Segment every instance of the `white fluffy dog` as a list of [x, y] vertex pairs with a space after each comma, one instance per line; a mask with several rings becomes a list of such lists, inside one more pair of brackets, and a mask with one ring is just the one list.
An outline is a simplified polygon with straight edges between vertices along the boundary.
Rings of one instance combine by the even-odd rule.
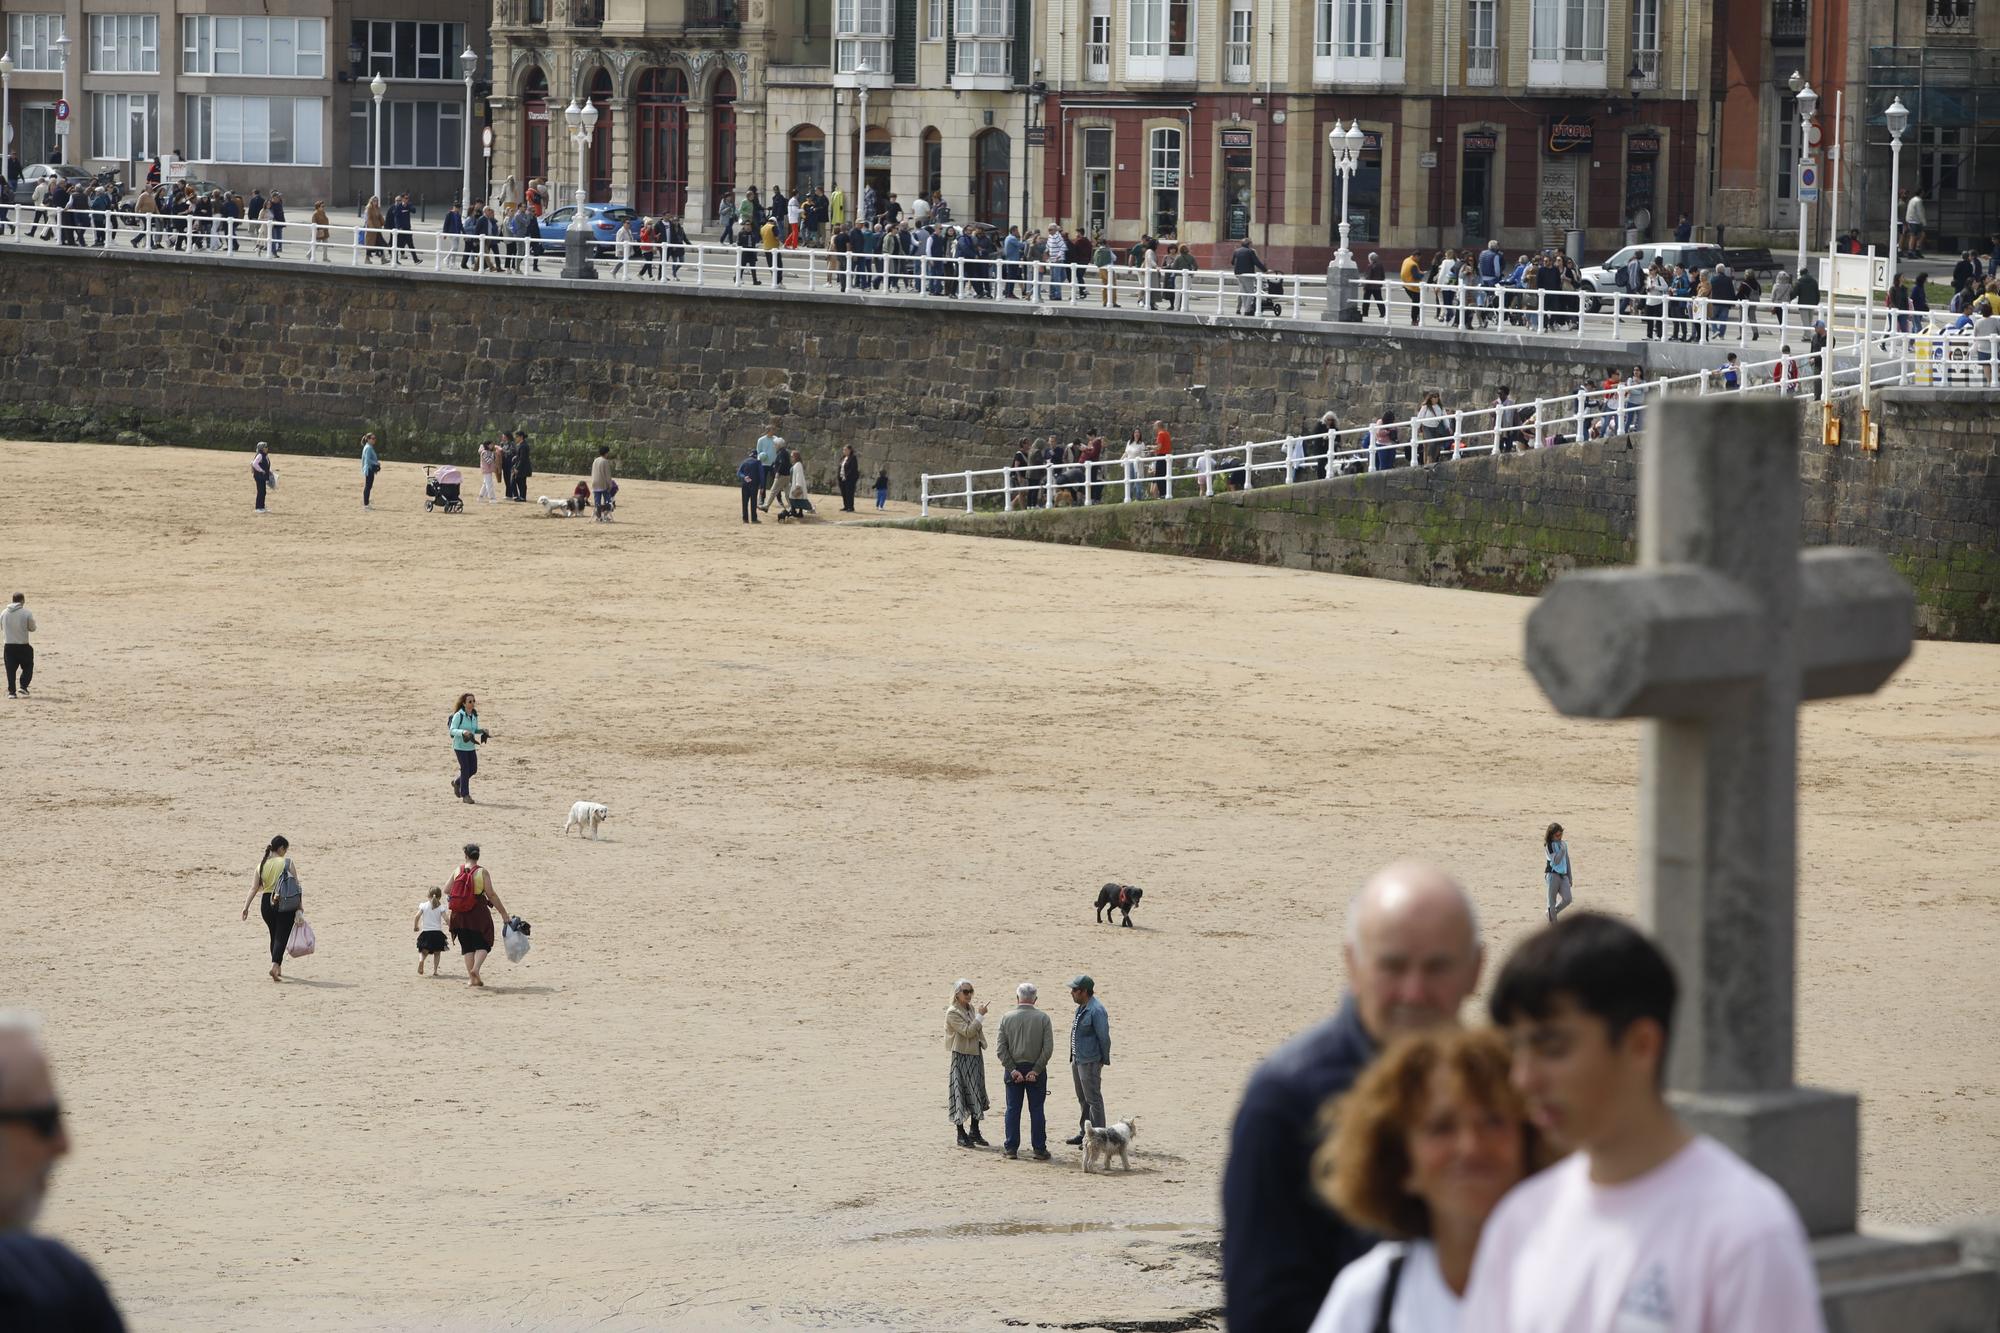
[[608, 805], [578, 800], [573, 804], [563, 829], [565, 835], [573, 829], [586, 830], [594, 841], [598, 838], [599, 825], [609, 817]]
[[567, 518], [584, 512], [588, 502], [578, 503], [574, 497], [560, 500], [545, 496], [540, 496], [538, 502], [547, 517]]
[[1126, 1120], [1101, 1127], [1086, 1124], [1082, 1143], [1082, 1169], [1087, 1174], [1091, 1172], [1094, 1164], [1100, 1164], [1108, 1172], [1113, 1156], [1117, 1157], [1127, 1172], [1131, 1169], [1127, 1150], [1136, 1133], [1136, 1117], [1130, 1117]]

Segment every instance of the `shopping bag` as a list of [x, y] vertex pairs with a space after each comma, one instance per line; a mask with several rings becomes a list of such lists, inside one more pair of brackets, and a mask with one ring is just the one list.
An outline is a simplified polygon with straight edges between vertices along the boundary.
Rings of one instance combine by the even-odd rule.
[[302, 918], [296, 921], [287, 944], [287, 953], [292, 957], [297, 958], [310, 955], [315, 951], [316, 937], [309, 924]]
[[526, 956], [531, 946], [531, 926], [519, 916], [511, 917], [503, 927], [502, 938], [503, 949], [510, 962], [518, 963]]

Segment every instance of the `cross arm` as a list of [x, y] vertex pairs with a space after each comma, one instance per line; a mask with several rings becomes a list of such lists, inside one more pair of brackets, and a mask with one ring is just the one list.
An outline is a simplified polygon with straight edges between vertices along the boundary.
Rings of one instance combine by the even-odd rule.
[[1753, 681], [1763, 670], [1755, 624], [1760, 602], [1734, 581], [1714, 571], [1691, 565], [1578, 572], [1563, 576], [1546, 592], [1528, 619], [1526, 657], [1531, 672], [1551, 702], [1565, 715], [1601, 718], [1699, 716], [1708, 712], [1718, 692]]
[[1913, 589], [1879, 552], [1848, 548], [1816, 548], [1801, 554], [1801, 603], [1798, 633], [1803, 699], [1814, 699], [1871, 693], [1880, 688], [1910, 655], [1914, 633], [1915, 598]]

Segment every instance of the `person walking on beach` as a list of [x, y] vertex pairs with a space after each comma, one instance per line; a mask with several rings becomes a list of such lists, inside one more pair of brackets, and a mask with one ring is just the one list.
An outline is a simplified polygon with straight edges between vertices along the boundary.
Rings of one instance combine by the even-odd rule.
[[1035, 1160], [1046, 1161], [1052, 1156], [1047, 1149], [1045, 1106], [1048, 1066], [1055, 1050], [1051, 1017], [1037, 1008], [1038, 989], [1031, 981], [1017, 985], [1017, 1006], [1000, 1021], [995, 1051], [1006, 1081], [1005, 1132], [1002, 1151], [1007, 1158], [1018, 1160], [1021, 1111], [1024, 1100], [1030, 1116], [1032, 1154]]
[[737, 472], [740, 487], [742, 514], [742, 521], [746, 523], [758, 523], [760, 510], [759, 499], [764, 467], [754, 447], [739, 465]]
[[490, 872], [479, 865], [480, 847], [469, 842], [463, 849], [464, 859], [445, 889], [451, 936], [459, 945], [471, 987], [483, 987], [481, 969], [495, 942], [493, 912], [497, 910], [503, 920], [507, 919], [507, 911], [494, 889]]
[[982, 1052], [987, 1044], [982, 1021], [989, 1007], [984, 1003], [973, 1006], [974, 987], [972, 981], [960, 979], [946, 1012], [945, 1033], [951, 1056], [948, 1084], [948, 1108], [960, 1147], [990, 1146], [980, 1133], [979, 1121], [989, 1107], [984, 1077]]
[[498, 503], [494, 478], [499, 465], [501, 449], [494, 441], [483, 441], [478, 447], [478, 458], [481, 481], [479, 500], [486, 503]]
[[875, 500], [875, 506], [878, 511], [885, 509], [890, 485], [889, 475], [885, 465], [879, 472], [874, 484]]
[[413, 924], [420, 958], [417, 975], [424, 976], [424, 961], [429, 960], [432, 965], [432, 975], [436, 978], [443, 953], [447, 946], [447, 930], [449, 914], [444, 902], [442, 889], [434, 887], [429, 892], [427, 900], [418, 904]]
[[509, 498], [517, 502], [526, 503], [528, 483], [533, 474], [531, 449], [526, 431], [517, 429], [514, 433], [514, 446], [511, 469], [509, 476]]
[[1572, 901], [1572, 872], [1568, 849], [1564, 840], [1564, 829], [1560, 823], [1551, 823], [1545, 831], [1545, 881], [1547, 893], [1547, 915], [1550, 923], [1554, 923], [1562, 910], [1568, 908]]
[[861, 471], [859, 461], [851, 445], [844, 445], [837, 466], [837, 475], [843, 512], [855, 512], [855, 496]]
[[372, 511], [372, 489], [376, 475], [382, 470], [376, 447], [377, 438], [374, 432], [368, 432], [362, 438], [363, 511]]
[[609, 455], [609, 447], [600, 445], [598, 455], [591, 465], [590, 479], [595, 521], [601, 523], [610, 521], [610, 507], [613, 485]]
[[274, 982], [282, 982], [281, 971], [287, 945], [302, 908], [302, 892], [295, 868], [289, 856], [289, 842], [284, 836], [276, 836], [268, 843], [253, 881], [253, 888], [240, 918], [247, 921], [250, 904], [261, 897], [260, 912], [268, 930], [271, 962], [269, 974]]
[[478, 766], [478, 747], [489, 735], [480, 725], [475, 695], [468, 691], [460, 696], [449, 722], [448, 728], [459, 771], [451, 786], [452, 792], [465, 804], [475, 803], [470, 795], [470, 781]]
[[[1110, 1063], [1110, 1042], [1108, 1016], [1102, 1004], [1094, 995], [1094, 979], [1083, 973], [1070, 981], [1071, 997], [1076, 1006], [1069, 1043], [1069, 1053], [1075, 1090], [1080, 1106], [1080, 1125], [1101, 1127], [1107, 1124], [1101, 1087], [1102, 1069]], [[1070, 1146], [1081, 1146], [1083, 1135], [1080, 1127], [1079, 1133], [1065, 1142]]]
[[266, 508], [267, 490], [275, 488], [276, 476], [270, 460], [268, 442], [259, 441], [256, 446], [251, 467], [255, 489], [255, 514], [262, 516], [269, 512]]
[[0, 651], [4, 651], [4, 666], [9, 697], [27, 697], [34, 672], [34, 654], [30, 636], [37, 628], [35, 617], [25, 604], [25, 593], [16, 591], [6, 609], [0, 611]]
[[756, 439], [755, 452], [761, 466], [760, 491], [765, 497], [763, 508], [768, 511], [768, 494], [777, 472], [777, 452], [783, 442], [778, 433], [780, 423], [774, 417], [768, 431]]

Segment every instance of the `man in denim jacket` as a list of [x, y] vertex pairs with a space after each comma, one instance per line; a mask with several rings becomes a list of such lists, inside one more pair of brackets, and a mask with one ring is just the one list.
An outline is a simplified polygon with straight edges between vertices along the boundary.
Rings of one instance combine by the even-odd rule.
[[[1107, 1123], [1101, 1087], [1102, 1068], [1110, 1062], [1110, 1041], [1108, 1017], [1104, 1008], [1094, 995], [1094, 980], [1087, 974], [1072, 978], [1069, 991], [1076, 1006], [1070, 1037], [1070, 1058], [1075, 1089], [1080, 1105], [1080, 1124], [1103, 1126]], [[1082, 1145], [1081, 1128], [1078, 1135], [1066, 1141], [1071, 1146]]]

